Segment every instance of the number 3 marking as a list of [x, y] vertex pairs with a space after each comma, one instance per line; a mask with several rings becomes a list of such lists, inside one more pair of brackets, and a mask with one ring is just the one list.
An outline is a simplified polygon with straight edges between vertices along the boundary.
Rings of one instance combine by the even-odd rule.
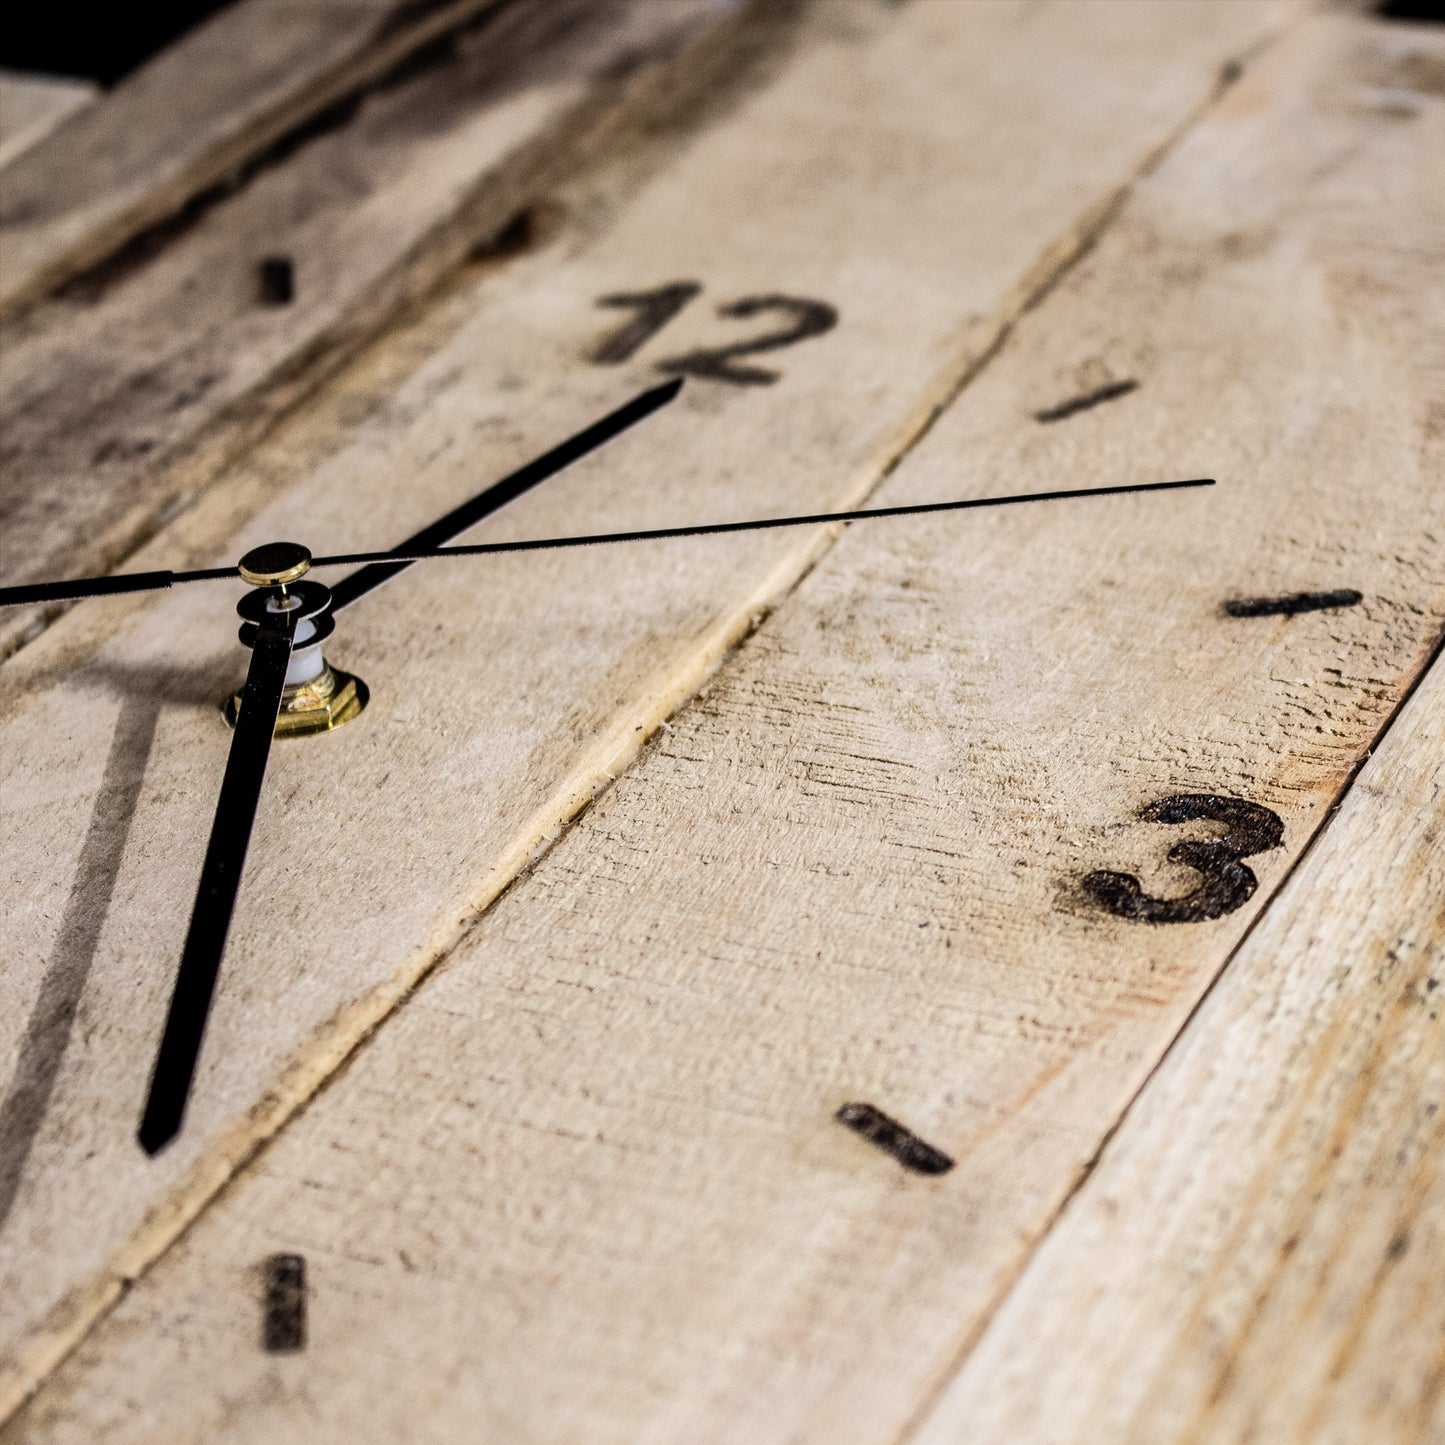
[[1219, 918], [1239, 908], [1252, 897], [1259, 883], [1254, 872], [1238, 860], [1282, 846], [1283, 820], [1272, 810], [1247, 801], [1215, 795], [1185, 794], [1163, 798], [1140, 811], [1143, 821], [1176, 824], [1202, 819], [1224, 824], [1228, 830], [1221, 838], [1181, 841], [1169, 849], [1168, 860], [1191, 867], [1202, 876], [1198, 887], [1178, 899], [1160, 899], [1144, 893], [1136, 876], [1110, 871], [1093, 871], [1082, 880], [1082, 888], [1102, 906], [1118, 916], [1157, 924], [1195, 922]]

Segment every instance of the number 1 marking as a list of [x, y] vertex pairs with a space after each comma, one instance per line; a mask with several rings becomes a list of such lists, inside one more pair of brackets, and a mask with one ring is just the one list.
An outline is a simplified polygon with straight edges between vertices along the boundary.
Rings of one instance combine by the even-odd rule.
[[659, 331], [701, 291], [701, 283], [683, 280], [650, 291], [613, 294], [599, 298], [595, 304], [602, 307], [634, 309], [637, 314], [597, 345], [590, 358], [597, 364], [620, 364], [626, 362], [654, 335]]

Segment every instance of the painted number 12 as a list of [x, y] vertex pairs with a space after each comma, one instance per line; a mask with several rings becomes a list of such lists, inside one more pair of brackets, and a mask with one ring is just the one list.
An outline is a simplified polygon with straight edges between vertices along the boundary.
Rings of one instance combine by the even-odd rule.
[[[716, 313], [724, 319], [778, 318], [778, 324], [753, 337], [727, 345], [701, 349], [658, 361], [657, 369], [672, 374], [683, 374], [741, 385], [768, 385], [777, 381], [781, 373], [765, 367], [743, 363], [740, 358], [783, 348], [831, 330], [838, 322], [838, 310], [827, 302], [772, 293], [746, 297], [719, 306]], [[631, 317], [599, 342], [590, 355], [596, 364], [619, 364], [629, 360], [702, 291], [701, 282], [680, 281], [642, 292], [612, 294], [598, 298], [597, 306], [632, 311]]]

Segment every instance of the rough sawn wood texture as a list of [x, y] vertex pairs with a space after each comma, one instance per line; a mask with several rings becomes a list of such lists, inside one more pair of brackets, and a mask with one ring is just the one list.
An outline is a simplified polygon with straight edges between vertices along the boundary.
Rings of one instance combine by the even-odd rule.
[[1044, 1242], [915, 1442], [921, 1445], [1193, 1441], [1428, 1444], [1445, 1438], [1445, 828], [1445, 670], [1436, 664], [1364, 770], [1326, 833], [1253, 934], [1140, 1098], [1085, 1187]]
[[[7, 1100], [5, 1314], [11, 1399], [29, 1389], [174, 1239], [257, 1146], [328, 1077], [485, 908], [618, 771], [827, 544], [823, 534], [684, 544], [639, 566], [622, 551], [416, 570], [348, 613], [332, 651], [374, 689], [367, 718], [308, 749], [276, 749], [223, 982], [183, 1138], [155, 1162], [138, 1153], [132, 1137], [228, 737], [215, 710], [238, 676], [233, 597], [225, 587], [78, 607], [4, 666], [5, 859], [17, 883], [6, 1046], [18, 1062]], [[658, 128], [655, 172], [635, 179], [631, 155], [561, 199], [584, 223], [551, 248], [466, 278], [404, 344], [377, 347], [135, 557], [136, 567], [233, 556], [263, 538], [289, 534], [348, 548], [401, 537], [656, 377], [656, 362], [757, 328], [718, 313], [738, 298], [781, 293], [823, 299], [841, 316], [832, 331], [777, 354], [774, 386], [695, 381], [673, 409], [490, 524], [492, 537], [844, 505], [864, 497], [1035, 294], [1085, 245], [1129, 181], [1214, 92], [1220, 68], [1267, 36], [1287, 11], [1270, 4], [1213, 5], [964, 6], [818, 6], [798, 40], [724, 104]], [[589, 360], [620, 318], [598, 298], [693, 276], [704, 295], [628, 368]], [[1054, 165], [1061, 132], [1080, 147]], [[295, 951], [297, 928], [325, 946]]]
[[[1266, 941], [1299, 938], [1306, 879], [1329, 889], [1332, 829], [1305, 851], [1435, 650], [1445, 612], [1438, 469], [1439, 273], [1421, 265], [1442, 232], [1439, 199], [1418, 180], [1441, 143], [1436, 39], [1336, 16], [1295, 25], [1143, 181], [1083, 261], [1029, 314], [878, 493], [880, 502], [1215, 472], [1216, 491], [855, 529], [555, 849], [447, 947], [442, 965], [73, 1353], [16, 1423], [16, 1439], [312, 1440], [319, 1431], [402, 1440], [894, 1442], [921, 1428], [958, 1439], [975, 1417], [926, 1414], [966, 1360], [1071, 1195], [1086, 1220], [1093, 1161], [1217, 976], [1257, 978]], [[1284, 842], [1245, 858], [1260, 887], [1233, 912], [1163, 927], [1109, 914], [1082, 884], [1095, 869], [1130, 870], [1151, 894], [1179, 898], [1200, 881], [1165, 853], [1218, 827], [1149, 821], [1147, 806], [1182, 795], [1269, 810]], [[305, 1254], [313, 1291], [306, 1356], [284, 1363], [256, 1351], [256, 1262], [277, 1251]], [[1350, 1301], [1375, 1248], [1387, 1321], [1431, 1281], [1375, 1222], [1393, 1209], [1389, 1191], [1327, 1289]], [[833, 1119], [842, 1103], [878, 1106], [956, 1161], [951, 1172], [915, 1175]], [[1382, 919], [1429, 893], [1438, 839], [1411, 832], [1379, 900]], [[1439, 1127], [1422, 1121], [1399, 1177], [1428, 1240]], [[1437, 1026], [1417, 988], [1403, 1054], [1427, 1104]], [[1231, 600], [1356, 591], [1360, 600], [1291, 616], [1230, 616]], [[1429, 1357], [1417, 1356], [1398, 1411], [1374, 1416], [1404, 1440], [1431, 1408]], [[1333, 1382], [1316, 1368], [1280, 1406], [1286, 1427], [1327, 1420]], [[1378, 1345], [1349, 1356], [1353, 1399], [1379, 1399], [1397, 1362]], [[1201, 1438], [1246, 1439], [1258, 1378], [1203, 1423]], [[1321, 1126], [1299, 1136], [1299, 1166], [1348, 1191]], [[870, 48], [878, 66], [945, 64], [923, 18], [919, 50]], [[818, 385], [870, 358], [818, 342]], [[1385, 784], [1390, 818], [1423, 794], [1419, 773]], [[232, 1052], [262, 1015], [256, 995], [225, 1024]], [[458, 594], [438, 571], [414, 586], [440, 613]], [[254, 989], [278, 934], [253, 921]], [[1365, 1022], [1350, 1047], [1391, 1049], [1391, 1025]], [[551, 597], [580, 595], [571, 566], [551, 574]], [[1090, 1289], [1089, 1263], [1061, 1240], [1060, 1259]], [[285, 886], [280, 856], [263, 863], [257, 890]], [[1405, 712], [1404, 747], [1434, 734]], [[862, 288], [837, 291], [845, 316], [866, 304]], [[71, 654], [101, 647], [68, 622]], [[416, 615], [390, 618], [400, 650]], [[688, 545], [684, 573], [717, 555]]]
[[92, 113], [81, 115], [26, 156], [7, 157], [0, 175], [0, 314], [6, 314], [115, 251], [150, 225], [170, 218], [206, 187], [226, 182], [267, 146], [430, 40], [499, 0], [261, 0], [241, 0], [182, 38], [118, 85]]
[[[368, 339], [565, 175], [618, 118], [675, 68], [699, 64], [711, 40], [730, 30], [739, 7], [705, 0], [531, 0], [485, 10], [475, 24], [351, 97], [250, 169], [230, 191], [193, 206], [174, 227], [77, 278], [57, 296], [0, 325], [0, 577], [11, 583], [108, 571]], [[0, 655], [33, 633], [45, 616], [33, 607], [0, 615]], [[261, 269], [268, 260], [288, 266], [292, 285], [283, 303], [268, 295]], [[106, 126], [125, 134], [127, 96], [118, 92], [95, 107]], [[0, 236], [0, 273], [15, 264]], [[323, 7], [302, 5], [292, 18], [319, 15]], [[0, 202], [11, 192], [0, 174]]]

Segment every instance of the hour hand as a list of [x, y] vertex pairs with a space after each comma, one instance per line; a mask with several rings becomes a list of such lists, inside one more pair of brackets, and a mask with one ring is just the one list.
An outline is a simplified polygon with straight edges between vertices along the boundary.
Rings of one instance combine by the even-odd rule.
[[[393, 549], [399, 557], [436, 548], [464, 532], [511, 501], [599, 447], [674, 399], [682, 387], [681, 377], [644, 392], [435, 521]], [[347, 606], [411, 565], [407, 559], [394, 562], [375, 562], [341, 580], [333, 589], [333, 612]]]
[[[245, 860], [292, 651], [298, 609], [278, 610], [274, 606], [259, 614], [265, 619], [243, 632], [253, 649], [195, 903], [138, 1136], [142, 1149], [153, 1156], [178, 1134], [190, 1091]], [[276, 564], [294, 558], [294, 565], [279, 568], [288, 582], [305, 570], [309, 557], [301, 547], [281, 555], [290, 544], [278, 544], [249, 554], [242, 562], [242, 574], [249, 581], [278, 589], [270, 595], [284, 603], [293, 601], [276, 581], [278, 569], [247, 571], [249, 561]]]

